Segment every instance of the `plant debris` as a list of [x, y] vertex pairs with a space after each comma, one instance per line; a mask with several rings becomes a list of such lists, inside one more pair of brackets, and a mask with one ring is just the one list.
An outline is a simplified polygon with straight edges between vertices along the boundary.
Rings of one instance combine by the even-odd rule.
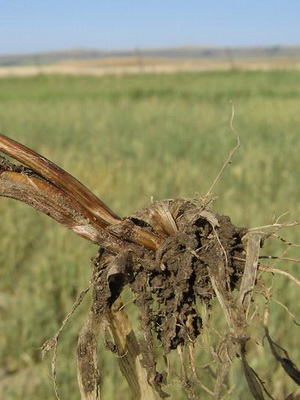
[[[203, 320], [196, 302], [200, 301], [208, 306], [216, 294], [211, 283], [210, 272], [216, 265], [216, 249], [221, 247], [224, 270], [216, 273], [219, 280], [226, 278], [226, 286], [230, 292], [237, 287], [243, 274], [245, 253], [243, 238], [248, 230], [244, 228], [237, 228], [231, 222], [229, 217], [215, 214], [193, 201], [184, 199], [177, 199], [158, 202], [130, 217], [130, 220], [152, 233], [163, 235], [163, 241], [160, 247], [155, 251], [138, 248], [137, 253], [133, 250], [126, 250], [115, 256], [101, 248], [98, 255], [95, 259], [93, 309], [94, 313], [105, 315], [122, 291], [125, 285], [129, 285], [134, 297], [134, 302], [140, 311], [140, 323], [144, 338], [140, 344], [144, 362], [152, 381], [161, 386], [166, 380], [166, 372], [161, 373], [156, 370], [156, 362], [154, 356], [154, 337], [160, 342], [166, 355], [172, 350], [195, 341], [201, 333]], [[156, 211], [164, 209], [167, 217], [163, 218], [163, 214]], [[168, 225], [168, 229], [162, 230], [161, 227]]]
[[146, 226], [149, 231], [157, 233], [155, 229], [156, 221], [146, 216], [156, 214], [155, 210], [163, 205], [170, 212], [177, 230], [167, 237], [157, 251], [142, 251], [137, 254], [131, 250], [126, 250], [115, 257], [101, 249], [98, 256], [94, 259], [95, 269], [94, 281], [97, 288], [94, 300], [95, 304], [95, 312], [105, 312], [120, 294], [124, 286], [128, 284], [135, 296], [135, 304], [139, 307], [141, 314], [141, 327], [148, 335], [154, 333], [161, 342], [166, 353], [197, 338], [201, 331], [202, 324], [196, 303], [198, 299], [207, 305], [215, 295], [209, 276], [209, 270], [214, 267], [216, 256], [214, 252], [215, 247], [221, 245], [226, 258], [225, 273], [229, 280], [228, 284], [229, 290], [233, 290], [238, 284], [244, 268], [244, 263], [238, 260], [245, 258], [245, 250], [242, 240], [247, 230], [243, 228], [236, 228], [226, 216], [216, 215], [196, 205], [188, 200], [176, 199], [156, 203], [131, 217], [130, 219]]

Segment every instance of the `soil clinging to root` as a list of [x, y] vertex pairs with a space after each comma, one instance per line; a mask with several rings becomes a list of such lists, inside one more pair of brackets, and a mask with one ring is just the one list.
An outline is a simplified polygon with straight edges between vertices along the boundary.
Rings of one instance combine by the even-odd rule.
[[93, 311], [97, 314], [106, 313], [120, 294], [125, 285], [129, 286], [134, 295], [134, 300], [140, 312], [140, 321], [144, 339], [140, 344], [148, 371], [152, 369], [154, 381], [164, 380], [156, 371], [153, 347], [153, 335], [161, 342], [165, 355], [171, 350], [195, 340], [201, 334], [202, 320], [195, 302], [200, 301], [208, 305], [215, 295], [210, 278], [210, 268], [216, 268], [216, 258], [222, 254], [224, 270], [219, 272], [219, 279], [227, 279], [226, 286], [230, 293], [238, 284], [243, 272], [245, 253], [243, 238], [248, 230], [235, 227], [227, 216], [214, 214], [206, 208], [190, 200], [178, 199], [158, 202], [130, 217], [133, 223], [164, 238], [160, 247], [154, 251], [139, 247], [124, 251], [116, 256], [100, 248], [99, 254], [94, 260], [94, 290]]

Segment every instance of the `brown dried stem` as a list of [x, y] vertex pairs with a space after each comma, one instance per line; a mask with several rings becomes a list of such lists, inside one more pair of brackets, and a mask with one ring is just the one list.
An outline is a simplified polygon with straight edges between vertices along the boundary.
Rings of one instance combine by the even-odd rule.
[[100, 377], [100, 372], [98, 368], [97, 355], [97, 351], [98, 347], [96, 337], [103, 329], [105, 324], [105, 320], [98, 317], [91, 310], [79, 334], [77, 349], [77, 378], [81, 396], [81, 400], [101, 400]]
[[9, 197], [18, 200], [31, 206], [54, 219], [58, 222], [72, 230], [78, 235], [82, 237], [106, 248], [114, 252], [118, 252], [124, 245], [122, 241], [110, 234], [103, 228], [95, 224], [93, 220], [89, 218], [83, 206], [64, 192], [59, 188], [44, 180], [37, 176], [27, 174], [23, 172], [9, 171], [5, 171], [0, 168], [0, 196]]
[[27, 147], [0, 133], [0, 151], [19, 161], [20, 162], [38, 172], [42, 176], [65, 192], [70, 197], [75, 199], [82, 204], [87, 211], [94, 216], [95, 220], [98, 220], [103, 227], [116, 223], [121, 220], [113, 211], [90, 191], [80, 182], [68, 173], [49, 160]]
[[259, 256], [260, 242], [261, 240], [259, 235], [254, 233], [249, 233], [247, 239], [246, 259], [244, 271], [241, 283], [238, 301], [238, 304], [242, 306], [244, 309], [246, 317], [247, 317], [249, 310], [252, 295], [255, 285], [258, 263]]
[[122, 302], [119, 298], [114, 304], [112, 308], [107, 315], [108, 324], [114, 339], [118, 352], [118, 360], [121, 372], [123, 373], [133, 394], [135, 399], [140, 400], [156, 400], [155, 392], [148, 382], [147, 377], [147, 371], [143, 366], [141, 353], [138, 342], [129, 320], [127, 314], [122, 306]]
[[79, 235], [115, 253], [130, 242], [155, 250], [159, 247], [162, 240], [158, 235], [147, 231], [136, 225], [128, 219], [123, 220], [119, 217], [105, 204], [76, 179], [58, 166], [29, 148], [5, 136], [0, 133], [0, 151], [21, 162], [31, 168], [25, 168], [21, 166], [15, 166], [6, 160], [0, 164], [0, 195], [13, 198], [23, 202], [50, 216], [60, 223], [66, 226]]

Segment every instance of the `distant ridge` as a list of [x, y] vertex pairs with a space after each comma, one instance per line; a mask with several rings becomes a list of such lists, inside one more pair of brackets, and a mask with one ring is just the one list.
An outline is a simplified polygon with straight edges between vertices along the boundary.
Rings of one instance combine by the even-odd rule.
[[300, 59], [300, 45], [298, 46], [280, 46], [258, 47], [185, 47], [153, 49], [141, 49], [117, 51], [104, 51], [98, 50], [80, 49], [61, 51], [44, 52], [31, 54], [4, 55], [0, 56], [0, 66], [5, 67], [13, 66], [44, 65], [51, 65], [68, 61], [87, 61], [111, 59], [115, 58], [122, 59], [134, 57], [142, 59], [152, 58], [159, 59], [189, 60], [189, 59], [230, 61], [248, 59]]

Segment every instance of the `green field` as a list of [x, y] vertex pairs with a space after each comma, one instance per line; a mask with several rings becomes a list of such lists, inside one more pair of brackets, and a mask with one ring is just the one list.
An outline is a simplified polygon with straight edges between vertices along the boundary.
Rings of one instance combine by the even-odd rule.
[[[235, 225], [253, 227], [271, 223], [274, 217], [290, 210], [289, 220], [298, 219], [300, 214], [300, 161], [300, 71], [245, 72], [231, 71], [167, 75], [107, 76], [99, 78], [85, 77], [40, 76], [31, 78], [6, 78], [0, 80], [0, 131], [43, 154], [70, 172], [90, 188], [118, 214], [124, 216], [150, 204], [151, 198], [158, 199], [204, 195], [235, 143], [229, 124], [231, 115], [231, 100], [235, 106], [235, 128], [241, 138], [242, 146], [215, 189], [214, 210], [230, 216]], [[29, 207], [8, 199], [0, 199], [0, 370], [9, 372], [0, 382], [0, 398], [7, 400], [49, 400], [55, 398], [50, 373], [50, 355], [42, 363], [40, 349], [41, 345], [56, 332], [79, 292], [88, 286], [92, 269], [90, 258], [96, 255], [98, 249]], [[59, 347], [58, 376], [62, 399], [78, 399], [75, 355], [77, 336], [89, 306], [88, 295], [63, 332]], [[260, 344], [253, 351], [252, 365], [272, 387], [277, 399], [281, 399], [296, 387], [283, 373], [276, 362], [264, 357], [263, 348]], [[273, 338], [288, 348], [292, 359], [300, 364], [299, 330], [282, 308], [276, 308], [271, 319], [271, 331]], [[118, 363], [112, 354], [105, 352], [101, 361], [101, 367], [104, 386], [104, 399], [126, 400], [126, 386], [116, 367]], [[276, 278], [274, 296], [289, 307], [296, 317], [300, 310], [297, 287], [285, 278]], [[299, 243], [299, 228], [284, 233], [288, 239]], [[288, 271], [299, 275], [299, 266], [289, 263], [280, 266]], [[237, 389], [239, 393], [245, 389], [240, 381]], [[251, 399], [245, 392], [238, 399]]]

